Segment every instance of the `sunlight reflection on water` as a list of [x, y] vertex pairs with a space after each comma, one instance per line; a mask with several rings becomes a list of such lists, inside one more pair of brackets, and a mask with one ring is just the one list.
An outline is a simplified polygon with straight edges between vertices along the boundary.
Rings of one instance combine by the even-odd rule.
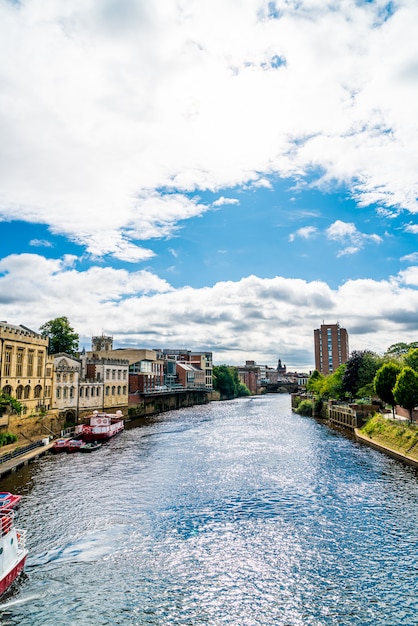
[[31, 484], [19, 514], [19, 525], [28, 528], [30, 553], [26, 576], [14, 598], [24, 603], [8, 605], [1, 615], [1, 623], [10, 626], [129, 624], [182, 625], [303, 625], [350, 624], [395, 626], [415, 623], [418, 609], [415, 586], [418, 488], [417, 474], [374, 451], [362, 447], [310, 419], [291, 414], [288, 395], [205, 405], [166, 414], [139, 428], [128, 429], [94, 455], [50, 456], [32, 466]]

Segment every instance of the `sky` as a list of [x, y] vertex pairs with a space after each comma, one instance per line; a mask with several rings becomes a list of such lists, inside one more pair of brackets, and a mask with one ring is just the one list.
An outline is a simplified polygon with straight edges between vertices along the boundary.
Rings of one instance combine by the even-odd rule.
[[115, 347], [170, 348], [212, 351], [214, 364], [240, 365], [249, 360], [276, 367], [279, 357], [289, 371], [311, 371], [314, 367], [313, 330], [324, 323], [338, 323], [349, 332], [350, 350], [372, 350], [382, 355], [391, 344], [418, 340], [418, 3], [414, 0], [275, 0], [37, 0], [0, 0], [0, 319], [36, 330], [51, 319], [65, 315], [80, 338], [80, 349], [90, 350], [92, 335], [112, 335]]

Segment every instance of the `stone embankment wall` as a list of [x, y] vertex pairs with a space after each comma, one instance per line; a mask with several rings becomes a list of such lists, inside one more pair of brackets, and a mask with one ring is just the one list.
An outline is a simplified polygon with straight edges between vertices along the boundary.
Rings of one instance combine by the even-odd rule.
[[[121, 410], [125, 418], [145, 417], [168, 411], [201, 404], [205, 404], [213, 400], [219, 400], [219, 394], [215, 392], [197, 391], [190, 390], [171, 393], [148, 394], [138, 396], [137, 402], [123, 407], [115, 407]], [[29, 416], [14, 414], [9, 411], [0, 417], [0, 425], [3, 430], [17, 435], [20, 441], [31, 441], [53, 436], [59, 436], [61, 431], [68, 425], [65, 421], [65, 412], [49, 411], [43, 415], [29, 415]], [[85, 416], [92, 412], [80, 411], [78, 422], [81, 422]]]

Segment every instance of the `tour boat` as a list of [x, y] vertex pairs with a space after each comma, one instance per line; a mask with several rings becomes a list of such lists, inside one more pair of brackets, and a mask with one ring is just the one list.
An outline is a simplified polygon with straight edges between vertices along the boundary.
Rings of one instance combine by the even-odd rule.
[[14, 509], [19, 505], [21, 500], [21, 496], [13, 494], [9, 492], [0, 492], [0, 514], [7, 513]]
[[124, 429], [124, 423], [122, 411], [117, 411], [116, 414], [111, 414], [102, 412], [94, 411], [94, 413], [86, 418], [87, 419], [87, 423], [76, 425], [74, 435], [87, 442], [94, 441], [105, 441], [116, 435]]
[[0, 520], [0, 597], [8, 589], [21, 573], [23, 570], [28, 552], [25, 546], [26, 531], [14, 528], [13, 510], [11, 512], [1, 515]]

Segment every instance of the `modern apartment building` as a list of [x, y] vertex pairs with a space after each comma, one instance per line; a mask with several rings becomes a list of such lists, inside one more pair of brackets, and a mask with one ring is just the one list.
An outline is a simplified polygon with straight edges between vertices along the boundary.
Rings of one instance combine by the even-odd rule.
[[319, 329], [314, 329], [315, 368], [321, 373], [326, 375], [335, 371], [340, 365], [348, 360], [349, 356], [349, 351], [348, 334], [346, 329], [340, 327], [339, 323], [334, 324], [322, 324]]

